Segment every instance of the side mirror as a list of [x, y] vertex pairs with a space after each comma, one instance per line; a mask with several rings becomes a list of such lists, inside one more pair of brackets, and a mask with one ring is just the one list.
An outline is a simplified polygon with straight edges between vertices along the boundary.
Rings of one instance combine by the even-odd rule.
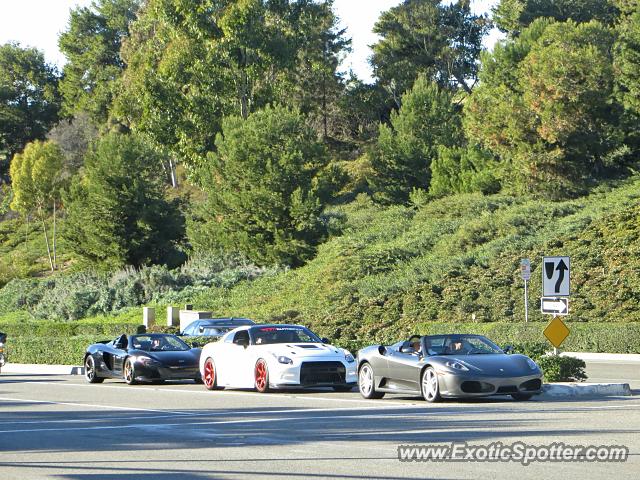
[[505, 354], [510, 354], [514, 353], [514, 349], [512, 345], [506, 345], [503, 350]]
[[330, 342], [328, 338], [324, 337], [320, 339], [323, 344], [330, 344]]
[[249, 339], [247, 338], [241, 338], [234, 342], [235, 344], [245, 347], [243, 348], [247, 348], [249, 344]]

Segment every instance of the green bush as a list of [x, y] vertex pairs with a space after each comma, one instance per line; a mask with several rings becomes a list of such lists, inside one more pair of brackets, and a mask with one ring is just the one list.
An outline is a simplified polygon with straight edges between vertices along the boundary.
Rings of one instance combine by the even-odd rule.
[[99, 337], [102, 339], [113, 338], [124, 333], [131, 334], [135, 333], [140, 329], [138, 325], [130, 323], [116, 323], [96, 322], [92, 323], [76, 322], [32, 321], [27, 321], [18, 323], [0, 323], [0, 331], [8, 334], [8, 337], [13, 344], [13, 339], [35, 339], [44, 338], [58, 339], [63, 342], [65, 338], [84, 337]]
[[573, 357], [553, 355], [540, 357], [536, 361], [544, 373], [544, 377], [547, 382], [568, 382], [581, 381], [585, 380], [587, 376], [584, 370], [586, 365], [583, 360]]
[[538, 342], [526, 342], [512, 345], [516, 353], [520, 353], [528, 356], [538, 364], [543, 372], [545, 381], [550, 382], [581, 381], [587, 378], [586, 374], [584, 370], [586, 366], [584, 361], [574, 357], [551, 355], [549, 354], [550, 346], [548, 343]]

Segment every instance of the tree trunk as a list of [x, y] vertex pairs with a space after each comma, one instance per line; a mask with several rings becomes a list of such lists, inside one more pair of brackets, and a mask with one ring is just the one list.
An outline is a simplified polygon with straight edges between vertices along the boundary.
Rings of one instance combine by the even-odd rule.
[[52, 240], [53, 246], [53, 266], [54, 270], [57, 269], [56, 245], [56, 201], [54, 197], [53, 202], [53, 242]]
[[44, 216], [42, 213], [41, 209], [39, 209], [40, 218], [42, 223], [46, 244], [49, 262], [50, 262], [50, 266], [52, 273], [54, 270], [54, 266], [51, 252], [49, 240], [45, 222]]
[[178, 187], [178, 184], [176, 170], [176, 165], [172, 158], [170, 156], [169, 161], [169, 167], [172, 186], [174, 189]]

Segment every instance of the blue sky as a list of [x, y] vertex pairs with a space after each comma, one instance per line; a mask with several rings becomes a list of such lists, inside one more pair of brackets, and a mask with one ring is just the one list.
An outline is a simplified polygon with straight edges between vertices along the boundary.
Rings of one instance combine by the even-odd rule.
[[[66, 29], [70, 9], [78, 5], [89, 6], [93, 0], [0, 0], [0, 45], [9, 41], [17, 41], [24, 46], [33, 46], [44, 51], [47, 61], [62, 66], [64, 62], [64, 58], [57, 48], [57, 38], [60, 32]], [[366, 59], [372, 54], [368, 46], [376, 42], [376, 37], [371, 30], [381, 12], [399, 4], [402, 0], [335, 0], [335, 9], [343, 24], [348, 29], [347, 35], [351, 37], [353, 52], [344, 60], [343, 70], [352, 69], [362, 80], [371, 81], [371, 71]], [[498, 0], [471, 0], [474, 11], [487, 12]], [[499, 35], [494, 31], [484, 43], [489, 49]]]

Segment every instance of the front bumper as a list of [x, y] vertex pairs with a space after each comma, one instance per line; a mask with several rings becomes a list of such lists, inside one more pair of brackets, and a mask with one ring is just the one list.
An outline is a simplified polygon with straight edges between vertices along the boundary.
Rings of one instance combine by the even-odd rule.
[[195, 379], [200, 379], [200, 372], [197, 365], [185, 367], [168, 367], [164, 366], [158, 367], [147, 366], [136, 364], [135, 367], [135, 371], [136, 379], [143, 381], [170, 380]]
[[441, 396], [447, 398], [474, 397], [479, 397], [495, 395], [504, 395], [519, 394], [536, 395], [542, 393], [542, 373], [535, 373], [531, 375], [511, 377], [497, 377], [445, 372], [438, 372], [440, 391]]
[[313, 359], [308, 359], [292, 365], [279, 364], [278, 368], [270, 371], [269, 380], [270, 387], [275, 389], [294, 388], [335, 387], [355, 387], [357, 384], [356, 362], [349, 363], [345, 361], [324, 361]]

